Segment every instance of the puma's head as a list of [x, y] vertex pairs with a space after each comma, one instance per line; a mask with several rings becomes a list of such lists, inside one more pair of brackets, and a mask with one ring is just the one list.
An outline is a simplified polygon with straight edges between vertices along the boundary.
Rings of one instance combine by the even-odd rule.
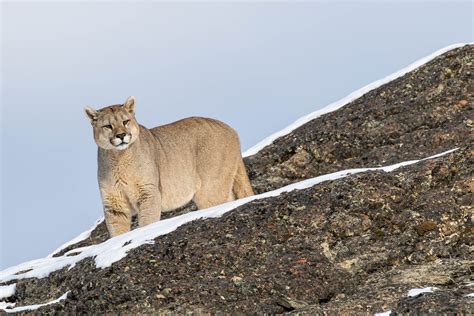
[[108, 150], [123, 150], [127, 148], [135, 141], [137, 140], [139, 133], [139, 126], [135, 118], [135, 97], [129, 97], [123, 105], [114, 105], [103, 108], [99, 110], [95, 110], [90, 107], [86, 107], [85, 111], [93, 127], [95, 142], [100, 148]]

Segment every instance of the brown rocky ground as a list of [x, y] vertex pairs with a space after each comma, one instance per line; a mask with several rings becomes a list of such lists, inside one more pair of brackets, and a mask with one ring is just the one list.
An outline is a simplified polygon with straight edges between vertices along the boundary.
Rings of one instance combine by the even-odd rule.
[[[327, 314], [373, 313], [391, 310], [396, 314], [442, 312], [473, 313], [474, 299], [464, 296], [474, 291], [472, 272], [474, 265], [472, 253], [474, 230], [473, 223], [473, 102], [472, 68], [474, 46], [470, 45], [447, 53], [418, 69], [365, 95], [339, 110], [309, 122], [246, 160], [252, 182], [259, 193], [307, 178], [348, 168], [384, 165], [429, 156], [458, 146], [462, 149], [443, 157], [405, 167], [392, 173], [369, 172], [246, 204], [220, 218], [194, 221], [169, 234], [156, 238], [154, 245], [145, 245], [131, 251], [127, 257], [105, 269], [95, 269], [92, 258], [82, 261], [69, 271], [58, 271], [45, 278], [18, 281], [16, 296], [11, 298], [18, 306], [46, 302], [70, 290], [71, 294], [65, 302], [40, 309], [42, 313], [114, 313], [191, 312], [213, 313], [217, 312]], [[95, 230], [90, 238], [69, 248], [99, 243], [108, 238], [103, 224]], [[413, 298], [406, 297], [408, 289], [435, 286], [439, 290]]]
[[[433, 311], [473, 313], [473, 299], [465, 296], [474, 291], [467, 286], [472, 280], [474, 262], [472, 257], [473, 227], [472, 223], [474, 146], [463, 148], [447, 156], [405, 167], [391, 173], [369, 172], [334, 181], [329, 181], [308, 189], [290, 192], [277, 197], [260, 200], [244, 205], [220, 218], [194, 221], [169, 234], [155, 239], [155, 244], [142, 246], [131, 251], [127, 257], [104, 269], [96, 269], [92, 258], [84, 260], [70, 271], [66, 269], [53, 273], [47, 278], [18, 281], [16, 298], [22, 305], [42, 302], [58, 297], [70, 289], [71, 294], [65, 302], [40, 309], [42, 313], [102, 313], [192, 312], [212, 313], [223, 312], [260, 313], [371, 313], [389, 310], [398, 313], [417, 313]], [[435, 286], [437, 291], [414, 298], [406, 298], [408, 289]]]

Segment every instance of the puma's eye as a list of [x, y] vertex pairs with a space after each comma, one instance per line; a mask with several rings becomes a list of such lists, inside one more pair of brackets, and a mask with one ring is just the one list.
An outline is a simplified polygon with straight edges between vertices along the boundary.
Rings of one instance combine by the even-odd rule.
[[123, 123], [124, 126], [128, 125], [129, 121], [130, 123], [130, 120], [127, 120], [123, 121]]
[[103, 126], [103, 128], [112, 130], [112, 126], [110, 125], [107, 125]]

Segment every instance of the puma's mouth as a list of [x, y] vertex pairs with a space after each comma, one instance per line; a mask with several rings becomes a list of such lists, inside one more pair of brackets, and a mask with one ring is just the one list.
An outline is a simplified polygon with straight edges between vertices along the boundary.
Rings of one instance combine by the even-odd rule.
[[117, 149], [124, 149], [128, 147], [129, 143], [127, 142], [123, 142], [115, 146]]
[[111, 143], [115, 148], [120, 150], [128, 147], [131, 141], [131, 135], [127, 135], [122, 138], [116, 137], [110, 140]]

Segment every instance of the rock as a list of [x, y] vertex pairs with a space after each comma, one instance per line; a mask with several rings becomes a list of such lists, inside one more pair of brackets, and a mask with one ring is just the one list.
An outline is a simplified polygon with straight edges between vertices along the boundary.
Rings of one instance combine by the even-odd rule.
[[436, 222], [429, 220], [428, 221], [424, 221], [424, 222], [414, 227], [419, 236], [424, 236], [426, 233], [436, 229], [437, 225]]
[[285, 308], [285, 310], [290, 311], [308, 306], [308, 303], [301, 301], [293, 300], [289, 298], [284, 297], [277, 299], [277, 304]]
[[465, 107], [464, 106], [468, 105], [469, 102], [466, 100], [461, 100], [458, 102], [461, 106]]
[[238, 276], [235, 276], [231, 279], [233, 283], [234, 281], [234, 284], [239, 285], [242, 283], [242, 278]]
[[165, 295], [169, 295], [172, 291], [172, 289], [170, 288], [165, 288], [160, 292], [163, 293]]

